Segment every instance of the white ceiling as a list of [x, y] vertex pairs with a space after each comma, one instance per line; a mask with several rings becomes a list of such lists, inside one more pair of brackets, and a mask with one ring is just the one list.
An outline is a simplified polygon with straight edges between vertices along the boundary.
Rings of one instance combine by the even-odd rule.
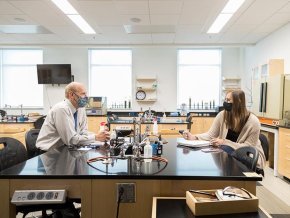
[[[37, 34], [28, 34], [18, 33], [8, 34], [0, 31], [0, 45], [41, 45], [45, 44], [94, 45], [158, 45], [162, 44], [171, 45], [236, 45], [254, 44], [290, 21], [290, 0], [246, 0], [243, 5], [219, 34], [207, 34], [206, 32], [218, 14], [226, 4], [227, 0], [69, 0], [70, 2], [84, 19], [93, 27], [97, 34], [93, 35], [86, 35], [81, 32], [50, 0], [0, 0], [0, 26], [5, 25], [37, 25], [43, 27], [37, 29], [44, 29], [43, 33]], [[142, 21], [138, 23], [131, 22], [130, 18], [138, 18]], [[127, 33], [126, 30], [132, 31], [134, 33]]]

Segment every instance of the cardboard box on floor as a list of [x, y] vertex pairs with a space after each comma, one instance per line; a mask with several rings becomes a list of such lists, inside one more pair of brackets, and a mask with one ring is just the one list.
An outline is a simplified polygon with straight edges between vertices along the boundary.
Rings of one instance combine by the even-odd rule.
[[[186, 202], [189, 208], [190, 208], [194, 215], [198, 216], [205, 215], [229, 214], [254, 212], [258, 211], [258, 198], [250, 193], [252, 198], [251, 199], [235, 200], [231, 200], [209, 201], [196, 201], [198, 200], [194, 197], [205, 197], [205, 196], [201, 194], [193, 193], [186, 191]], [[213, 193], [213, 195], [216, 191], [217, 190], [204, 190], [202, 191]]]

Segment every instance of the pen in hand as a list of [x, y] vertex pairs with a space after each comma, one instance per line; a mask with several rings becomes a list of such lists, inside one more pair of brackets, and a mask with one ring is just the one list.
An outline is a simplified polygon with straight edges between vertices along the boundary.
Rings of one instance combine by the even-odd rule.
[[184, 132], [184, 130], [179, 130], [179, 132], [182, 136]]

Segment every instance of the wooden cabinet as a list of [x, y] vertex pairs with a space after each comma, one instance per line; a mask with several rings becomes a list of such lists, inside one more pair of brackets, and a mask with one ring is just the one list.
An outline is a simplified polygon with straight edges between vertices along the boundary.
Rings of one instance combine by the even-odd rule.
[[34, 123], [1, 123], [0, 126], [0, 137], [11, 137], [16, 139], [23, 143], [24, 146], [26, 146], [25, 139], [25, 135], [27, 131], [33, 128], [34, 128]]
[[107, 116], [89, 116], [88, 119], [88, 130], [91, 132], [98, 133], [99, 131], [101, 121], [102, 122], [106, 122], [107, 124]]
[[252, 94], [252, 110], [257, 116], [262, 117], [273, 119], [282, 119], [283, 101], [284, 75], [284, 59], [270, 59], [266, 64], [262, 65], [253, 69]]
[[278, 165], [278, 172], [282, 175], [288, 178], [290, 178], [290, 129], [283, 128], [279, 128], [279, 142]]
[[208, 131], [212, 124], [214, 119], [214, 117], [193, 117], [192, 120], [191, 129], [191, 133], [194, 134], [198, 134], [203, 133]]
[[282, 59], [270, 59], [268, 62], [268, 63], [262, 65], [261, 68], [261, 77], [264, 77], [278, 75], [284, 74], [284, 60]]

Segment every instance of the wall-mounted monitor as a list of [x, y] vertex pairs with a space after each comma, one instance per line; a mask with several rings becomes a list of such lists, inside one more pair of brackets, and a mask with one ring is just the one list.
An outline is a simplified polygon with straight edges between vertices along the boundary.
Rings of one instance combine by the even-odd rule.
[[71, 68], [71, 64], [38, 64], [37, 67], [38, 84], [67, 84], [71, 82], [72, 82]]

